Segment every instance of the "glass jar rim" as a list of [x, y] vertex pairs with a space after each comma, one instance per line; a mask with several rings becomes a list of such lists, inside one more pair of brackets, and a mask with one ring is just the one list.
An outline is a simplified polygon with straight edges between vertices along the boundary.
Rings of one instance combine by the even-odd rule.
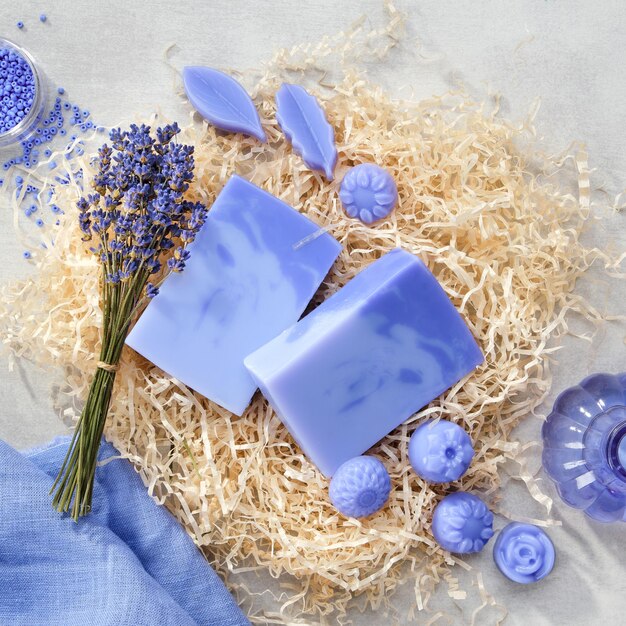
[[26, 61], [32, 71], [35, 84], [35, 96], [32, 104], [28, 112], [20, 122], [8, 130], [0, 134], [0, 148], [16, 143], [24, 137], [28, 135], [29, 131], [41, 114], [44, 97], [43, 91], [44, 87], [41, 72], [34, 58], [30, 52], [18, 44], [7, 38], [0, 37], [0, 49], [12, 49]]

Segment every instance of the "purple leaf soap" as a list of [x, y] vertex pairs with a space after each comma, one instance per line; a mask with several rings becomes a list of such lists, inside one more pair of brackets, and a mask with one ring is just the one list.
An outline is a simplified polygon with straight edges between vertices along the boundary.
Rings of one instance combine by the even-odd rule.
[[356, 217], [366, 224], [370, 224], [388, 216], [396, 205], [398, 195], [396, 185], [391, 175], [385, 169], [373, 164], [360, 164], [349, 170], [342, 181], [339, 195], [347, 215], [351, 217]]
[[201, 66], [188, 66], [183, 69], [183, 82], [186, 93], [191, 103], [204, 118], [215, 126], [223, 130], [241, 133], [254, 136], [262, 142], [266, 142], [266, 136], [261, 124], [258, 113], [251, 98], [241, 85], [233, 78], [215, 69]]
[[360, 456], [349, 460], [342, 464], [332, 478], [329, 490], [329, 495], [332, 503], [339, 512], [349, 517], [363, 518], [369, 516], [381, 509], [388, 500], [391, 487], [390, 477], [383, 463], [377, 458], [370, 456]]
[[513, 522], [509, 524], [501, 531], [496, 540], [493, 551], [493, 556], [497, 566], [506, 577], [515, 582], [525, 584], [536, 582], [546, 577], [552, 570], [555, 560], [555, 549], [548, 535], [540, 528], [531, 524]]
[[234, 413], [242, 414], [257, 387], [243, 364], [244, 357], [274, 337], [298, 319], [340, 252], [340, 244], [326, 233], [296, 250], [294, 244], [318, 230], [318, 226], [277, 198], [237, 176], [233, 176], [220, 193], [208, 215], [206, 222], [189, 248], [191, 254], [184, 271], [168, 277], [127, 338], [127, 344], [172, 376]]
[[398, 248], [370, 265], [344, 287], [295, 325], [246, 358], [245, 363], [264, 394], [302, 449], [325, 475], [332, 475], [342, 463], [363, 453], [401, 423], [483, 362], [483, 356], [465, 323], [435, 278], [419, 259]]
[[334, 140], [334, 132], [317, 100], [299, 85], [283, 84], [276, 94], [276, 103], [277, 107], [276, 118], [281, 128], [292, 144], [295, 152], [299, 154], [310, 168], [323, 171], [328, 180], [333, 180], [333, 173], [337, 159], [337, 152]]
[[433, 483], [444, 483], [457, 480], [466, 472], [474, 455], [471, 439], [465, 430], [456, 424], [445, 420], [434, 421], [428, 420], [417, 428], [410, 439], [408, 451], [411, 464], [417, 474], [424, 479]]
[[470, 553], [479, 552], [493, 535], [493, 515], [481, 499], [471, 494], [463, 492], [457, 492], [444, 497], [434, 510], [432, 524], [432, 532], [439, 545], [446, 550], [456, 553]]

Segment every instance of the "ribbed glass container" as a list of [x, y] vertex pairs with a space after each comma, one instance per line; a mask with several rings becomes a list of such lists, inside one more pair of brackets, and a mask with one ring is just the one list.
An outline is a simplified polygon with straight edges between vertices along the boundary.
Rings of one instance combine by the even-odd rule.
[[30, 53], [19, 45], [7, 39], [0, 38], [0, 49], [9, 49], [14, 51], [26, 60], [32, 70], [35, 82], [35, 96], [31, 107], [23, 119], [17, 124], [6, 132], [0, 134], [0, 149], [9, 148], [31, 136], [35, 131], [39, 122], [43, 117], [47, 95], [46, 90], [46, 82], [42, 71]]
[[583, 510], [592, 518], [603, 522], [626, 521], [626, 372], [619, 374], [595, 374], [585, 379], [578, 385], [567, 389], [558, 396], [553, 409], [542, 428], [543, 444], [543, 467], [555, 483], [560, 496], [567, 504]]

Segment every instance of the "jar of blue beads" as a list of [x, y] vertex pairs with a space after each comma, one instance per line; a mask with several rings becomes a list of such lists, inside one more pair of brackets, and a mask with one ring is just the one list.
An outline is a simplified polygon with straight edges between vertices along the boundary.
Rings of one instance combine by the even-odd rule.
[[42, 73], [30, 53], [18, 45], [6, 39], [0, 38], [0, 149], [12, 146], [27, 139], [35, 130], [44, 112], [45, 100], [45, 82]]

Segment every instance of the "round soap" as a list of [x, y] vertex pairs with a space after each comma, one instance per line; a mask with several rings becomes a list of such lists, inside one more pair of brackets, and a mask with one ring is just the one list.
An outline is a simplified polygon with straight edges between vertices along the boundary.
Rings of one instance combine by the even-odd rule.
[[340, 466], [332, 477], [329, 490], [330, 499], [332, 503], [339, 512], [349, 517], [366, 517], [380, 510], [388, 500], [391, 487], [390, 477], [383, 463], [375, 457], [369, 456], [358, 456], [347, 461]]
[[515, 582], [525, 584], [539, 581], [548, 575], [552, 570], [555, 560], [555, 549], [547, 534], [540, 528], [534, 525], [513, 522], [507, 525], [500, 533], [494, 545], [493, 554], [494, 559], [499, 569], [506, 577]]
[[436, 507], [433, 515], [432, 526], [433, 535], [441, 547], [451, 552], [458, 553], [468, 553], [479, 552], [493, 535], [493, 515], [484, 503], [478, 497], [468, 493], [456, 492], [445, 497]]
[[473, 458], [474, 452], [470, 438], [466, 431], [455, 423], [443, 420], [436, 421], [428, 420], [417, 428], [410, 439], [408, 451], [411, 464], [417, 474], [421, 477], [433, 483], [444, 483], [456, 480], [466, 472]]
[[345, 176], [341, 184], [339, 195], [346, 213], [351, 217], [360, 219], [363, 223], [370, 224], [388, 216], [396, 205], [398, 195], [396, 185], [390, 174], [382, 168], [373, 164], [360, 164], [350, 169]]

